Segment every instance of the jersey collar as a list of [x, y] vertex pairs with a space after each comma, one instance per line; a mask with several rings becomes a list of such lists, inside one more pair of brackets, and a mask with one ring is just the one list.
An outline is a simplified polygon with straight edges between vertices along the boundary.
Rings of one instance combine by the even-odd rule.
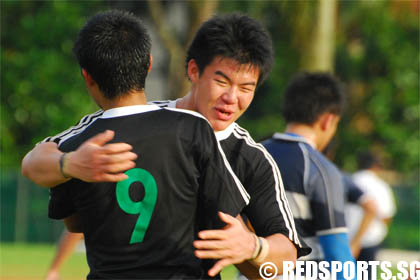
[[161, 108], [155, 105], [135, 105], [131, 106], [126, 106], [115, 108], [110, 109], [105, 111], [104, 112], [101, 117], [102, 118], [111, 118], [123, 116], [136, 114], [141, 113], [149, 112], [161, 109]]
[[216, 137], [218, 141], [220, 141], [228, 138], [232, 133], [236, 125], [236, 123], [234, 122], [228, 126], [225, 130], [215, 132]]
[[279, 139], [284, 140], [298, 142], [303, 142], [309, 145], [315, 149], [316, 149], [315, 145], [302, 136], [294, 134], [278, 133], [276, 131], [272, 137], [275, 139]]

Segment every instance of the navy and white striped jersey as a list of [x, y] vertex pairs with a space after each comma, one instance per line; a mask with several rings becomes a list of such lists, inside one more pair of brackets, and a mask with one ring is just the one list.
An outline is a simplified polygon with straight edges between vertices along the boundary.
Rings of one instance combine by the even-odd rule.
[[141, 279], [196, 278], [207, 277], [201, 261], [195, 257], [193, 243], [199, 230], [215, 228], [219, 228], [223, 226], [217, 215], [217, 211], [222, 211], [236, 217], [249, 201], [249, 197], [239, 180], [235, 176], [207, 120], [200, 115], [190, 111], [160, 108], [154, 105], [139, 105], [111, 109], [83, 119], [77, 127], [48, 140], [59, 142], [59, 149], [65, 152], [76, 150], [80, 145], [93, 136], [108, 129], [115, 130], [115, 137], [111, 142], [126, 142], [133, 146], [133, 150], [138, 156], [136, 167], [126, 172], [129, 178], [117, 183], [88, 183], [74, 179], [51, 189], [49, 216], [55, 219], [62, 219], [77, 213], [82, 224], [90, 270], [88, 279]]
[[275, 133], [272, 138], [263, 142], [264, 147], [268, 150], [275, 160], [283, 176], [283, 180], [288, 200], [294, 216], [297, 229], [304, 242], [312, 248], [312, 253], [303, 259], [318, 260], [323, 260], [324, 256], [319, 243], [317, 236], [343, 232], [347, 232], [344, 215], [344, 184], [342, 176], [339, 170], [327, 158], [314, 148], [302, 137], [287, 134]]
[[[294, 220], [284, 190], [282, 178], [274, 160], [264, 147], [260, 144], [256, 143], [246, 130], [233, 122], [229, 127], [222, 131], [216, 132], [216, 136], [219, 141], [222, 148], [236, 175], [240, 180], [251, 197], [249, 205], [244, 208], [243, 212], [250, 221], [257, 235], [265, 237], [277, 233], [281, 233], [290, 239], [295, 245], [298, 250], [298, 256], [302, 256], [307, 255], [311, 249], [301, 244], [295, 227]], [[162, 107], [176, 108], [176, 101], [167, 101], [153, 101], [152, 103]]]

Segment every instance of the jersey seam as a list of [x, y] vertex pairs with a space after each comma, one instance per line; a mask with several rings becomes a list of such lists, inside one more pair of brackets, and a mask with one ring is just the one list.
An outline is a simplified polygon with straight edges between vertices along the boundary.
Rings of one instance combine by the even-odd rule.
[[330, 219], [330, 225], [331, 229], [336, 227], [334, 210], [332, 202], [333, 201], [331, 197], [330, 188], [332, 187], [328, 179], [325, 169], [319, 161], [318, 159], [312, 156], [311, 159], [317, 167], [320, 173], [324, 183], [324, 185], [323, 185], [327, 201], [329, 217]]

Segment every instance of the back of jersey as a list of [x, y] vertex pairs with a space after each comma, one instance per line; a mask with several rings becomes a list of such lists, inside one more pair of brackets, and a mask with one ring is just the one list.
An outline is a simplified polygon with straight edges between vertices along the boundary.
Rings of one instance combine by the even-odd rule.
[[138, 156], [136, 167], [126, 172], [129, 178], [117, 183], [88, 183], [74, 179], [52, 190], [49, 213], [52, 218], [64, 218], [77, 213], [82, 223], [85, 236], [88, 262], [91, 270], [88, 279], [105, 278], [201, 278], [207, 274], [201, 269], [200, 262], [193, 254], [194, 249], [192, 243], [200, 227], [196, 221], [213, 221], [205, 224], [212, 227], [218, 210], [236, 216], [246, 203], [246, 198], [225, 165], [225, 161], [220, 153], [213, 131], [205, 119], [183, 112], [158, 108], [154, 106], [131, 106], [109, 110], [81, 133], [68, 139], [60, 144], [60, 149], [65, 152], [74, 150], [89, 138], [107, 129], [115, 130], [115, 139], [111, 142], [125, 142], [133, 145], [133, 150]]

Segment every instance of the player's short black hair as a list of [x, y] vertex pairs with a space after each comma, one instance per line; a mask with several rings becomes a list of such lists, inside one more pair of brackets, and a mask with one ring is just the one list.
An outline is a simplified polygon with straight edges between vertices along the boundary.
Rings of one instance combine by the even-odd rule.
[[188, 68], [188, 64], [191, 59], [194, 59], [199, 69], [201, 75], [206, 66], [212, 63], [213, 59], [217, 56], [233, 59], [240, 64], [250, 64], [260, 70], [258, 84], [265, 80], [272, 68], [274, 59], [273, 49], [271, 37], [263, 26], [257, 21], [244, 14], [234, 13], [214, 17], [203, 23], [196, 33], [188, 49], [186, 59], [186, 71]]
[[294, 77], [285, 89], [283, 107], [283, 115], [287, 123], [293, 122], [307, 124], [313, 124], [322, 113], [332, 113], [339, 116], [343, 113], [345, 105], [345, 97], [343, 88], [340, 82], [334, 77], [327, 73], [313, 73], [303, 72]]
[[101, 12], [91, 17], [81, 30], [73, 47], [73, 51], [79, 63], [81, 68], [85, 69], [93, 78], [106, 98], [113, 99], [126, 93], [132, 90], [143, 90], [145, 86], [145, 81], [150, 64], [151, 40], [149, 35], [141, 20], [129, 12], [117, 10], [108, 10], [110, 11]]

